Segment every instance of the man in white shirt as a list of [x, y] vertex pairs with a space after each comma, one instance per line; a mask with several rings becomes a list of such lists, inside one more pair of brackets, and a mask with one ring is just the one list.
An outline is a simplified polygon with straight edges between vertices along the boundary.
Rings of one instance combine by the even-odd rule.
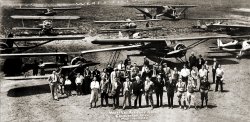
[[223, 84], [224, 74], [224, 70], [222, 69], [220, 64], [219, 64], [217, 69], [216, 70], [216, 83], [215, 92], [218, 91], [218, 85], [220, 85], [221, 91], [222, 93], [223, 89]]
[[76, 92], [77, 90], [77, 95], [81, 95], [82, 91], [81, 92], [83, 80], [83, 76], [79, 75], [81, 74], [79, 72], [76, 77], [75, 82], [77, 87]]
[[207, 71], [208, 73], [207, 68], [206, 70], [204, 65], [202, 65], [202, 67], [199, 71], [199, 75], [200, 79], [204, 78], [204, 76], [207, 77]]
[[122, 60], [118, 65], [118, 67], [117, 65], [118, 70], [125, 70], [125, 66]]
[[64, 86], [65, 86], [65, 92], [67, 96], [70, 96], [71, 94], [71, 82], [69, 78], [67, 77], [69, 76], [64, 77], [66, 78]]
[[131, 95], [132, 89], [131, 85], [132, 87], [132, 83], [129, 78], [130, 77], [126, 77], [126, 80], [123, 84], [123, 88], [124, 94], [123, 99], [124, 97], [123, 106], [123, 111], [125, 109], [126, 105], [126, 101], [128, 98], [129, 106], [130, 108], [131, 106]]
[[145, 96], [147, 107], [149, 105], [148, 101], [150, 101], [151, 105], [151, 109], [155, 108], [154, 107], [153, 100], [153, 95], [152, 97], [153, 91], [153, 87], [154, 83], [152, 82], [148, 76], [147, 75], [144, 88], [145, 92]]
[[187, 86], [185, 82], [184, 83], [180, 77], [179, 80], [177, 84], [176, 85], [177, 93], [178, 101], [180, 109], [182, 109], [182, 106], [181, 101], [183, 101], [184, 109], [186, 109], [186, 102], [185, 98], [186, 86]]
[[90, 86], [91, 90], [90, 106], [90, 110], [92, 108], [92, 104], [94, 101], [95, 105], [94, 107], [96, 107], [96, 103], [98, 100], [98, 91], [100, 87], [99, 82], [98, 82], [96, 77], [94, 75], [93, 81], [92, 81]]
[[183, 67], [183, 68], [180, 73], [181, 79], [182, 77], [182, 81], [185, 82], [186, 86], [187, 85], [188, 79], [189, 74], [190, 76], [190, 70], [186, 67], [185, 63]]
[[113, 72], [112, 70], [110, 77], [111, 81], [111, 83], [115, 82], [115, 79], [119, 79], [118, 69], [116, 68], [115, 67]]
[[48, 79], [48, 81], [49, 83], [52, 96], [53, 101], [54, 100], [57, 100], [58, 102], [58, 77], [56, 71], [53, 71], [51, 75]]

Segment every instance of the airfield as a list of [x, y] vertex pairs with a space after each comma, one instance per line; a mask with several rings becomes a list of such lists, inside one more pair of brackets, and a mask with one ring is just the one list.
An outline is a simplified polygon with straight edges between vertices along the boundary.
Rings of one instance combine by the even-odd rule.
[[[212, 84], [209, 93], [208, 109], [201, 109], [195, 110], [193, 107], [187, 110], [179, 109], [176, 94], [174, 98], [174, 109], [168, 109], [167, 104], [167, 93], [163, 92], [163, 101], [164, 107], [152, 109], [144, 106], [146, 104], [144, 94], [142, 97], [142, 108], [136, 109], [130, 109], [122, 110], [121, 108], [114, 110], [110, 107], [99, 107], [100, 103], [100, 98], [97, 104], [98, 108], [89, 109], [89, 103], [90, 95], [76, 96], [71, 96], [67, 98], [61, 95], [59, 101], [52, 101], [49, 86], [46, 80], [4, 80], [1, 72], [0, 87], [0, 121], [63, 121], [67, 122], [98, 121], [122, 121], [122, 115], [126, 116], [130, 115], [139, 116], [144, 113], [142, 118], [136, 117], [138, 121], [151, 121], [155, 122], [168, 121], [175, 121], [179, 122], [188, 121], [193, 121], [197, 122], [204, 121], [215, 122], [223, 121], [236, 122], [234, 121], [243, 122], [250, 121], [250, 97], [249, 93], [250, 83], [250, 65], [249, 56], [237, 61], [235, 55], [227, 54], [208, 54], [205, 52], [209, 51], [209, 46], [215, 46], [215, 40], [211, 40], [199, 45], [188, 51], [187, 56], [193, 51], [197, 57], [200, 53], [207, 60], [211, 67], [212, 58], [217, 58], [225, 72], [224, 87], [225, 92], [213, 92], [215, 84]], [[72, 26], [80, 27], [78, 31], [86, 31], [91, 33], [87, 34], [85, 40], [55, 41], [42, 46], [27, 52], [54, 52], [55, 50], [67, 52], [71, 52], [108, 47], [108, 46], [91, 45], [91, 41], [96, 38], [106, 38], [118, 36], [114, 34], [108, 35], [100, 35], [96, 33], [98, 29], [107, 27], [100, 25], [95, 25], [90, 21], [99, 20], [119, 20], [129, 18], [136, 19], [135, 13], [134, 9], [123, 8], [119, 5], [93, 5], [85, 6], [79, 11], [68, 12], [67, 14], [79, 15], [87, 18], [71, 22]], [[176, 0], [169, 0], [162, 2], [155, 0], [147, 0], [148, 3], [157, 4], [194, 4], [199, 6], [188, 11], [188, 16], [197, 17], [228, 17], [241, 19], [229, 21], [235, 23], [239, 22], [244, 23], [250, 23], [250, 13], [232, 10], [247, 10], [244, 8], [250, 8], [250, 2], [246, 0], [238, 0], [237, 2], [232, 0], [211, 0], [207, 2], [195, 0]], [[214, 33], [197, 32], [193, 33], [188, 29], [197, 22], [195, 21], [181, 20], [177, 22], [166, 21], [154, 22], [154, 25], [162, 25], [168, 28], [185, 28], [175, 32], [161, 31], [156, 34], [160, 36], [183, 37], [201, 36], [212, 35], [217, 35]], [[1, 0], [1, 5], [6, 5], [1, 8], [1, 36], [4, 36], [6, 29], [16, 26], [21, 25], [21, 21], [13, 20], [8, 17], [13, 14], [12, 6], [18, 1], [13, 0], [2, 4], [5, 1]], [[102, 52], [84, 55], [85, 59], [102, 63], [97, 66], [101, 71], [107, 65], [109, 58], [113, 52]], [[118, 61], [124, 60], [128, 54], [138, 53], [135, 51], [122, 51]], [[144, 62], [142, 57], [131, 57], [131, 61], [140, 65]], [[196, 92], [198, 104], [200, 106], [200, 93]], [[212, 76], [210, 68], [209, 78], [211, 83]], [[83, 3], [84, 1], [76, 0], [71, 2]], [[124, 98], [120, 97], [120, 107], [122, 104]], [[57, 25], [64, 25], [63, 21], [59, 21]], [[31, 63], [34, 59], [24, 59]], [[171, 62], [178, 62], [174, 59], [170, 59]], [[154, 103], [156, 103], [155, 95], [153, 95]], [[37, 4], [40, 4], [47, 1], [43, 0]], [[112, 99], [108, 99], [110, 104], [113, 102]], [[139, 23], [139, 26], [146, 26], [142, 23]], [[184, 44], [191, 44], [192, 42], [184, 42]], [[17, 3], [26, 3], [21, 0]], [[55, 5], [59, 1], [53, 1]], [[37, 22], [26, 22], [33, 24]], [[149, 62], [153, 65], [153, 60]], [[170, 65], [179, 65], [174, 63]], [[153, 36], [153, 33], [148, 34]], [[127, 121], [133, 121], [131, 119]]]

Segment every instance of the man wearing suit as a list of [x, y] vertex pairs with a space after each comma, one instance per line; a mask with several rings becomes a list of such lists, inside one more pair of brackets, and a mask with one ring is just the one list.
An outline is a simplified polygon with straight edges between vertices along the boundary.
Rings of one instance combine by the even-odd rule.
[[212, 71], [213, 79], [213, 83], [215, 83], [215, 80], [216, 70], [218, 67], [218, 63], [215, 57], [213, 60], [214, 61], [212, 67]]
[[132, 85], [132, 91], [134, 98], [135, 96], [134, 102], [134, 106], [136, 109], [137, 105], [137, 100], [140, 100], [138, 101], [139, 103], [139, 107], [141, 107], [141, 99], [144, 87], [143, 89], [143, 85], [144, 85], [139, 76], [137, 76], [136, 75], [135, 80]]
[[195, 55], [194, 56], [194, 52], [192, 52], [190, 57], [189, 58], [189, 68], [192, 68], [193, 66], [197, 67], [196, 66], [197, 62], [196, 64], [197, 60], [197, 59]]
[[205, 61], [202, 57], [202, 55], [199, 55], [199, 57], [197, 61], [197, 67], [199, 71], [202, 67], [203, 64], [204, 66]]

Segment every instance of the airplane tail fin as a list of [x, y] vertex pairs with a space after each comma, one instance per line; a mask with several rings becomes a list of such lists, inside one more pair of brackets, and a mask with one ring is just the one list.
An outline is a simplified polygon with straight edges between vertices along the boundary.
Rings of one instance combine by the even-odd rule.
[[221, 40], [222, 39], [217, 39], [217, 45], [219, 49], [223, 44]]

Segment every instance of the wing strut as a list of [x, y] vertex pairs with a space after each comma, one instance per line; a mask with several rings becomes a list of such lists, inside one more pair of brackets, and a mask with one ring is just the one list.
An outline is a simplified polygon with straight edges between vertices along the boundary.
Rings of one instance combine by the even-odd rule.
[[119, 50], [115, 51], [114, 53], [112, 53], [108, 62], [108, 64], [109, 64], [113, 67], [114, 67], [117, 61], [117, 60], [119, 57], [121, 50]]

